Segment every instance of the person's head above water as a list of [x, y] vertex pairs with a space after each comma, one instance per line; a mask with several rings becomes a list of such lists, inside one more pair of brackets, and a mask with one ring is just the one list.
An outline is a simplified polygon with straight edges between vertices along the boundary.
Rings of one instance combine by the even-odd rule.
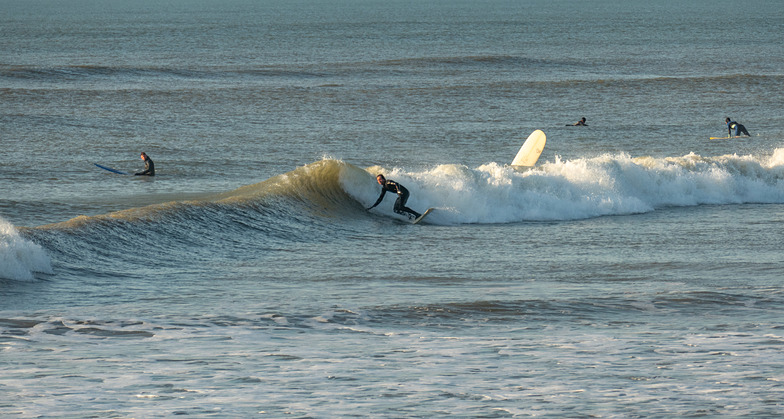
[[386, 182], [386, 178], [381, 174], [378, 174], [376, 178], [378, 183], [382, 185]]
[[729, 118], [728, 116], [725, 120], [725, 122], [730, 122], [731, 120], [730, 116]]
[[145, 160], [149, 158], [146, 154], [145, 152], [142, 152], [140, 157], [141, 157], [142, 160]]

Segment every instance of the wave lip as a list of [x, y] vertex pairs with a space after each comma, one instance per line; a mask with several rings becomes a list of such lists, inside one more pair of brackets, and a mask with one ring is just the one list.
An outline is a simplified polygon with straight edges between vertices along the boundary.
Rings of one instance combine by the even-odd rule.
[[35, 278], [34, 273], [40, 273], [53, 274], [50, 258], [42, 247], [32, 242], [21, 237], [13, 226], [5, 220], [0, 217], [0, 278], [23, 281], [29, 281]]

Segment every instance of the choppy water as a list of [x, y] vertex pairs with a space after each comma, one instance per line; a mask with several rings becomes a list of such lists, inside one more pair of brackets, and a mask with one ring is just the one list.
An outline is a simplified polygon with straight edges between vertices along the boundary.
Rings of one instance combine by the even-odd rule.
[[[353, 1], [285, 2], [137, 1], [7, 2], [0, 5], [0, 136], [6, 161], [0, 168], [0, 410], [3, 417], [159, 417], [185, 414], [202, 417], [488, 417], [781, 416], [784, 374], [781, 223], [784, 218], [784, 109], [781, 33], [784, 11], [776, 1], [751, 1], [738, 16], [736, 2], [571, 2], [519, 1], [461, 2]], [[393, 213], [391, 195], [373, 212], [364, 211], [379, 195], [373, 176], [380, 171], [409, 188], [413, 209], [437, 208], [425, 225], [412, 226]], [[548, 143], [535, 169], [520, 172], [507, 166], [524, 140], [535, 128], [546, 131]], [[156, 160], [155, 179], [115, 175], [94, 167], [96, 162], [130, 172], [142, 170], [141, 150]], [[752, 138], [709, 142], [708, 137], [726, 135], [725, 116], [746, 124]], [[589, 127], [566, 127], [585, 115]]]

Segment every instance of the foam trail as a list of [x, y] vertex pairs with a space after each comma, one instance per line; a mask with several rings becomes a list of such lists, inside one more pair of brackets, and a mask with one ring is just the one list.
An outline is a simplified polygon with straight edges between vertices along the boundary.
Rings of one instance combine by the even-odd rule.
[[51, 260], [42, 247], [32, 242], [21, 237], [13, 226], [0, 216], [0, 278], [15, 280], [33, 280], [35, 271], [52, 275]]

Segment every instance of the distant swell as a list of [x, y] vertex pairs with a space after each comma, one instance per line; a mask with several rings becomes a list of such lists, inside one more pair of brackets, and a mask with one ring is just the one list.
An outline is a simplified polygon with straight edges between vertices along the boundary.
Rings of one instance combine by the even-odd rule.
[[[116, 87], [116, 82], [123, 81], [125, 88], [137, 88], [148, 89], [152, 86], [166, 85], [172, 82], [192, 82], [191, 88], [199, 87], [224, 86], [236, 87], [238, 83], [265, 83], [277, 79], [296, 81], [309, 81], [315, 79], [325, 79], [342, 82], [348, 79], [370, 77], [374, 79], [380, 74], [386, 75], [416, 73], [421, 75], [468, 74], [487, 71], [504, 71], [513, 76], [522, 71], [530, 72], [531, 76], [523, 79], [512, 77], [506, 80], [494, 80], [493, 83], [511, 83], [515, 85], [546, 84], [571, 86], [576, 83], [664, 83], [691, 88], [698, 87], [702, 90], [716, 90], [726, 85], [749, 84], [768, 86], [778, 86], [784, 83], [784, 76], [777, 74], [686, 75], [680, 76], [636, 75], [608, 73], [600, 77], [585, 69], [593, 64], [576, 60], [547, 60], [522, 56], [494, 55], [466, 56], [407, 57], [375, 61], [364, 61], [304, 63], [296, 66], [276, 64], [226, 68], [214, 67], [150, 67], [81, 65], [71, 66], [20, 66], [0, 65], [0, 80], [5, 79], [11, 82], [39, 82], [46, 86], [59, 83], [80, 85], [85, 82], [94, 83], [80, 87], [97, 88], [94, 84]], [[552, 77], [534, 75], [553, 73]], [[24, 84], [24, 88], [30, 88], [30, 84]]]

